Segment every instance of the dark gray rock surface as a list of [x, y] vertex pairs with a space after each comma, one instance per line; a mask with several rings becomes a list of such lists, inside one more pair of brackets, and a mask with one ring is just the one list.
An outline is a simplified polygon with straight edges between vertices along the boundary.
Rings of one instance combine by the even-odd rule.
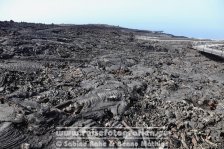
[[[133, 131], [130, 127], [160, 127], [164, 126], [169, 133], [167, 141], [169, 148], [220, 148], [224, 135], [224, 61], [215, 57], [204, 55], [191, 48], [192, 40], [185, 38], [179, 39], [173, 36], [155, 32], [134, 30], [110, 26], [97, 25], [61, 26], [26, 23], [0, 22], [0, 131], [0, 148], [19, 148], [19, 146], [34, 148], [55, 148], [56, 137], [55, 133], [58, 127], [83, 127], [83, 129], [99, 127], [114, 127], [128, 129]], [[156, 38], [144, 40], [141, 36], [156, 37]], [[123, 137], [121, 142], [126, 143], [130, 141]], [[137, 140], [133, 135], [131, 140]]]

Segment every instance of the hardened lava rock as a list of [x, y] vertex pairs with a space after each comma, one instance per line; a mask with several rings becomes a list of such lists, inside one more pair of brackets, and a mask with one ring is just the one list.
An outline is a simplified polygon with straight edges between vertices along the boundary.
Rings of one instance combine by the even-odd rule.
[[26, 141], [26, 137], [16, 126], [16, 124], [18, 119], [17, 115], [18, 116], [15, 110], [16, 109], [11, 106], [10, 106], [7, 104], [0, 104], [0, 147], [3, 148], [19, 148], [19, 147], [22, 143]]
[[[56, 131], [66, 129], [70, 131], [79, 126], [83, 132], [104, 127], [118, 128], [132, 132], [136, 130], [132, 127], [140, 128], [161, 127], [168, 131], [166, 138], [160, 145], [154, 148], [191, 148], [222, 148], [224, 129], [224, 80], [224, 72], [223, 59], [208, 54], [200, 53], [191, 46], [198, 39], [194, 39], [157, 32], [137, 30], [105, 25], [65, 25], [22, 23], [0, 21], [0, 148], [45, 148], [52, 149], [58, 147]], [[97, 136], [88, 136], [79, 140], [87, 142], [94, 138], [114, 144], [118, 148], [118, 144], [129, 144], [134, 141], [141, 141], [147, 148], [147, 137], [141, 136], [137, 137], [132, 135], [128, 141], [128, 136], [112, 139], [103, 139]], [[216, 44], [210, 48], [223, 49], [223, 41], [210, 41], [202, 40], [203, 43], [212, 43]], [[152, 136], [152, 141], [163, 136]]]

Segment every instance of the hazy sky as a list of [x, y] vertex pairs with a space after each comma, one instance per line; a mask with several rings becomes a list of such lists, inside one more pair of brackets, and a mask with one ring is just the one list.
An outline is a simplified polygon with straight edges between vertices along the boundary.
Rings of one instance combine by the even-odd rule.
[[160, 30], [177, 35], [184, 35], [190, 37], [205, 38], [220, 39], [224, 39], [224, 0], [0, 0], [0, 20], [8, 20], [32, 22], [45, 23], [54, 23], [77, 24], [98, 24], [96, 23], [115, 25], [132, 28], [152, 30]]

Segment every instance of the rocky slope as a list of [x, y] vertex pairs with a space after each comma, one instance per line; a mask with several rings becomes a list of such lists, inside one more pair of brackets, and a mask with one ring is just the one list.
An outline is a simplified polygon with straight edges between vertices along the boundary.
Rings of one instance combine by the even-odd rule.
[[[155, 148], [222, 148], [224, 139], [224, 59], [198, 52], [192, 48], [192, 40], [184, 37], [178, 37], [158, 32], [142, 31], [102, 25], [93, 25], [65, 26], [12, 22], [0, 22], [0, 125], [0, 148], [17, 148], [21, 146], [29, 148], [56, 148], [55, 143], [57, 139], [55, 133], [58, 127], [112, 127], [123, 128], [142, 127], [164, 127], [167, 132], [167, 139], [163, 141], [166, 145], [156, 146]], [[125, 143], [126, 139], [122, 137], [121, 142]], [[119, 139], [113, 140], [115, 146]]]

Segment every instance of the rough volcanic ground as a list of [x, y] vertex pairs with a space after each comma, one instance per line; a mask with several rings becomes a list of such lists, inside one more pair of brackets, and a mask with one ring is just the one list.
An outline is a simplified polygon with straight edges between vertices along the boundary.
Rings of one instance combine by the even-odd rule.
[[[26, 23], [16, 23], [12, 22], [0, 22], [0, 140], [0, 148], [17, 148], [21, 146], [29, 148], [55, 148], [55, 135], [56, 127], [81, 127], [157, 127], [164, 126], [169, 133], [167, 142], [169, 148], [219, 148], [223, 148], [224, 132], [224, 59], [192, 50], [192, 40], [182, 37], [178, 37], [158, 32], [149, 32], [102, 25], [66, 26], [49, 25]], [[155, 40], [136, 38], [142, 36], [159, 39]], [[123, 144], [126, 139], [122, 139]]]

